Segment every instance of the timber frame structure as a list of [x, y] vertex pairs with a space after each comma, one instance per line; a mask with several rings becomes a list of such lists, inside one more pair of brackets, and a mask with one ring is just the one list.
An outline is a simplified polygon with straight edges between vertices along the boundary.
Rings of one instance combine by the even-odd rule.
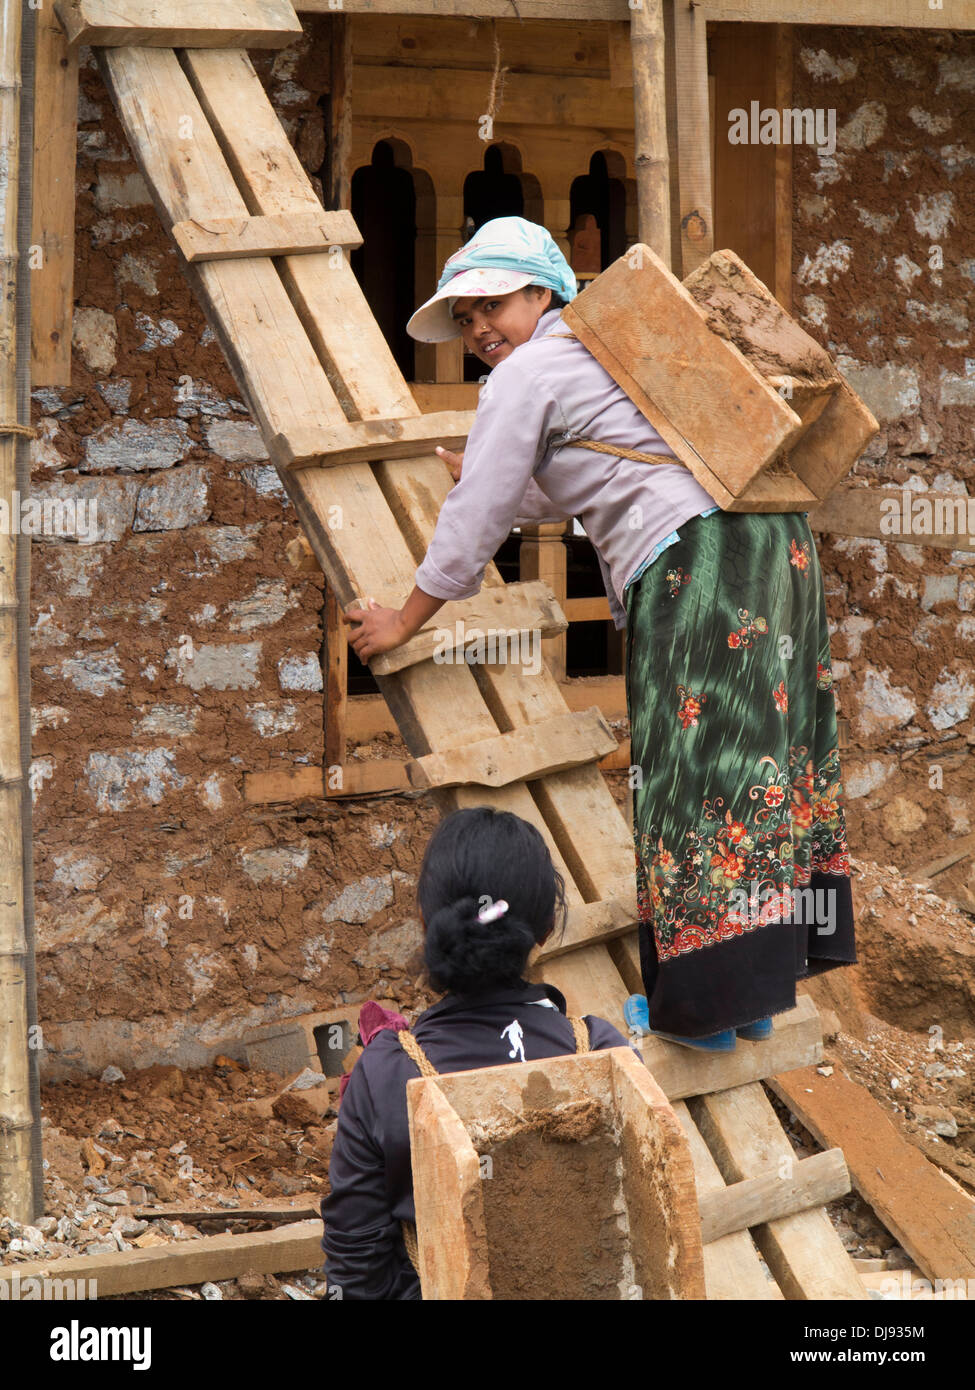
[[[348, 260], [357, 233], [348, 213], [348, 92], [339, 73], [331, 210], [324, 210], [252, 66], [246, 48], [290, 43], [300, 14], [336, 14], [329, 0], [216, 5], [194, 0], [149, 6], [138, 0], [57, 0], [71, 45], [90, 43], [156, 208], [297, 511], [311, 555], [327, 576], [337, 690], [343, 661], [334, 639], [339, 613], [369, 595], [388, 603], [408, 594], [450, 482], [432, 447], [449, 433], [442, 417], [426, 420], [369, 308]], [[550, 668], [529, 679], [516, 666], [432, 662], [430, 633], [421, 633], [404, 648], [372, 663], [373, 672], [410, 753], [408, 785], [430, 787], [441, 810], [484, 803], [512, 811], [538, 827], [566, 881], [571, 917], [563, 940], [542, 952], [539, 968], [566, 996], [570, 1011], [617, 1018], [629, 993], [641, 989], [631, 833], [598, 768], [616, 744], [599, 710], [571, 710]], [[667, 154], [663, 0], [550, 0], [343, 0], [337, 26], [360, 14], [595, 20], [632, 25], [633, 50], [647, 56], [634, 73], [641, 238], [690, 272], [713, 250], [706, 33], [707, 21], [975, 28], [975, 0], [957, 0], [936, 11], [911, 0], [848, 0], [841, 16], [830, 0], [713, 0], [665, 5], [673, 27], [677, 168]], [[760, 1081], [822, 1059], [822, 1029], [812, 1001], [804, 997], [767, 1043], [748, 1045], [729, 1057], [697, 1055], [655, 1039], [644, 1040], [643, 1058], [680, 1119], [693, 1161], [699, 1198], [762, 1175], [794, 1153]], [[864, 1298], [867, 1294], [823, 1207], [754, 1212], [747, 1228], [725, 1229], [703, 1251], [708, 1298]], [[519, 584], [506, 584], [491, 565], [478, 598], [444, 607], [436, 626], [484, 626], [559, 638], [567, 622], [538, 562]], [[834, 498], [811, 523], [842, 534], [877, 535], [877, 501], [860, 495], [855, 504]], [[289, 467], [352, 438], [351, 453], [329, 467]], [[397, 457], [366, 447], [384, 431], [404, 435], [409, 441]], [[67, 41], [46, 10], [41, 46], [54, 55]], [[60, 282], [46, 307], [61, 316], [60, 351], [71, 306]], [[68, 65], [54, 102], [67, 111], [75, 97]], [[219, 235], [219, 251], [198, 248], [200, 225]], [[672, 239], [672, 196], [677, 195], [679, 242]], [[64, 204], [63, 184], [51, 198]]]

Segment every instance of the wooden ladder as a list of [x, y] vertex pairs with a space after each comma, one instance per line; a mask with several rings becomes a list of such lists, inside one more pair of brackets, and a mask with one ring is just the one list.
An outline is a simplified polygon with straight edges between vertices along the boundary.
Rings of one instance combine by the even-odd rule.
[[[238, 48], [148, 46], [142, 27], [133, 46], [96, 47], [100, 68], [164, 225], [272, 456], [331, 589], [343, 609], [368, 595], [388, 604], [403, 602], [431, 537], [450, 482], [415, 403], [351, 270], [345, 250], [357, 237], [348, 215], [324, 212], [247, 55]], [[417, 767], [416, 785], [431, 785], [442, 811], [485, 803], [515, 813], [538, 827], [565, 879], [571, 917], [563, 940], [543, 953], [545, 977], [565, 993], [571, 1012], [599, 1014], [622, 1026], [622, 1002], [641, 985], [635, 923], [634, 852], [631, 832], [596, 764], [608, 731], [595, 710], [585, 720], [571, 714], [548, 668], [530, 676], [517, 664], [434, 663], [429, 631], [371, 667]], [[728, 1058], [708, 1058], [650, 1038], [643, 1055], [687, 1127], [701, 1192], [765, 1172], [793, 1152], [760, 1083], [761, 1076], [814, 1062], [822, 1055], [818, 1019], [808, 999], [777, 1028], [774, 1043], [743, 1045]], [[864, 1290], [822, 1207], [768, 1223], [754, 1233], [778, 1284], [765, 1275], [747, 1230], [713, 1243], [706, 1265], [709, 1297], [865, 1297]], [[553, 599], [530, 585], [506, 585], [490, 564], [479, 597], [440, 610], [437, 627], [491, 623], [494, 628], [559, 630]], [[387, 423], [370, 432], [369, 421], [406, 423], [407, 448], [364, 450], [362, 442], [391, 435]], [[343, 461], [319, 468], [309, 461], [340, 441]], [[207, 256], [208, 235], [220, 244], [217, 256]], [[680, 1097], [696, 1097], [694, 1118]]]

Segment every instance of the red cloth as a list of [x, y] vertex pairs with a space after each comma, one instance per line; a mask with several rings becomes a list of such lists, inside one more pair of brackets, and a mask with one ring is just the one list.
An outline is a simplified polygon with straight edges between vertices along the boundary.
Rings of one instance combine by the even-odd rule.
[[[363, 1048], [367, 1046], [378, 1033], [386, 1028], [397, 1032], [410, 1027], [407, 1021], [401, 1014], [382, 1008], [376, 1001], [368, 1000], [361, 1007], [359, 1015], [359, 1034]], [[340, 1084], [339, 1098], [340, 1102], [351, 1076], [350, 1072], [343, 1075]]]

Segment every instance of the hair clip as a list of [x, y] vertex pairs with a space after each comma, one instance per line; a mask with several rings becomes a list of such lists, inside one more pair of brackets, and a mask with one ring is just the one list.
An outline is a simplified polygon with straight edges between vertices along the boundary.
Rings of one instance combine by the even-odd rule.
[[505, 914], [508, 910], [509, 905], [506, 901], [500, 899], [478, 912], [478, 921], [483, 924], [486, 924], [496, 920]]

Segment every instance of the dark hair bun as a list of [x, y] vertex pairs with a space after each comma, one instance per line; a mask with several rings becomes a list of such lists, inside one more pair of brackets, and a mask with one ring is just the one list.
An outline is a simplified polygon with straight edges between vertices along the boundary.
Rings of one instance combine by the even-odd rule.
[[425, 959], [432, 986], [438, 991], [462, 994], [474, 993], [483, 988], [486, 982], [502, 987], [516, 984], [521, 978], [529, 955], [536, 942], [535, 932], [509, 910], [497, 920], [483, 923], [478, 920], [478, 905], [474, 897], [464, 897], [436, 910], [426, 925]]

